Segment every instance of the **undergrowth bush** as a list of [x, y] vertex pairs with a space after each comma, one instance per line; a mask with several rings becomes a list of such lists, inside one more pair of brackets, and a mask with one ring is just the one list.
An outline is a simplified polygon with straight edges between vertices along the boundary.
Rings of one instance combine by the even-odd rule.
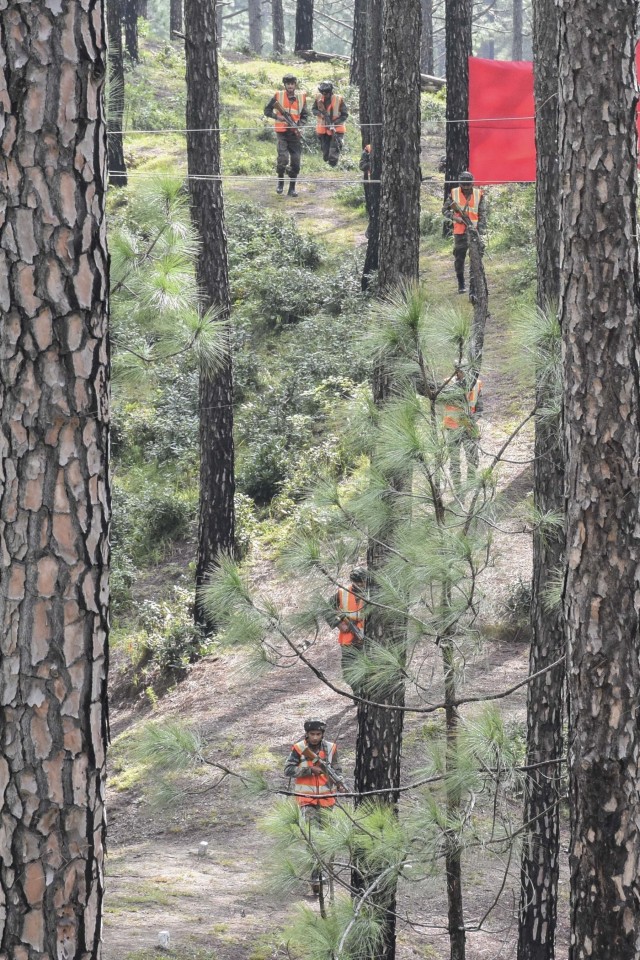
[[141, 626], [145, 633], [144, 646], [147, 652], [147, 660], [163, 672], [181, 672], [211, 649], [212, 644], [193, 620], [193, 592], [176, 586], [172, 600], [159, 602], [148, 600], [142, 601], [138, 609], [138, 618]]

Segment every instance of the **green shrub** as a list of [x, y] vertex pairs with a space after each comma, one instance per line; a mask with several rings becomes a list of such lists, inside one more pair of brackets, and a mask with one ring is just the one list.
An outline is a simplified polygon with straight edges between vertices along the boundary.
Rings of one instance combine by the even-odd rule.
[[211, 643], [193, 620], [193, 592], [175, 587], [173, 601], [157, 601], [145, 600], [140, 604], [138, 612], [140, 623], [146, 634], [144, 642], [149, 661], [163, 672], [183, 672], [188, 665], [207, 653], [211, 647]]

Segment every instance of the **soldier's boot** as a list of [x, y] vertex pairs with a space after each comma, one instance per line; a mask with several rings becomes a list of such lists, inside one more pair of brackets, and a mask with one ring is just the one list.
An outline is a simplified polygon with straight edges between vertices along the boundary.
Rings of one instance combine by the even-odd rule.
[[466, 291], [464, 273], [456, 273], [457, 278], [458, 288], [458, 294], [464, 294]]
[[296, 190], [296, 177], [290, 179], [287, 196], [295, 198], [299, 196]]
[[283, 194], [284, 188], [284, 177], [280, 178], [280, 176], [277, 181], [277, 184], [276, 193], [280, 195]]

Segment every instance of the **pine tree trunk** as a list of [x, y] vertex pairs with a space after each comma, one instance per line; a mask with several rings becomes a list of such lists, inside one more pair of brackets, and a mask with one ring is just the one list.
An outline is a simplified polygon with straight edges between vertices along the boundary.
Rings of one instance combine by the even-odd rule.
[[569, 959], [634, 960], [638, 957], [638, 876], [640, 803], [638, 773], [638, 707], [640, 684], [638, 656], [640, 532], [638, 527], [639, 377], [636, 102], [634, 66], [638, 2], [616, 3], [599, 0], [560, 0], [559, 113], [560, 250], [560, 313], [564, 349], [567, 518], [567, 567], [564, 598], [568, 648], [571, 843], [571, 936]]
[[174, 38], [176, 34], [182, 34], [183, 30], [183, 23], [182, 0], [170, 0], [170, 39]]
[[366, 124], [362, 131], [363, 139], [371, 144], [371, 182], [365, 189], [367, 196], [367, 205], [369, 216], [369, 232], [362, 279], [362, 289], [367, 290], [372, 275], [378, 268], [379, 244], [379, 221], [383, 156], [382, 97], [382, 80], [381, 75], [382, 53], [382, 32], [383, 0], [365, 0], [366, 48], [365, 70], [366, 90]]
[[[393, 171], [393, 176], [386, 177], [383, 182], [380, 209], [380, 246], [379, 283], [381, 291], [390, 291], [404, 280], [417, 282], [419, 265], [420, 179], [420, 67], [421, 5], [419, 0], [384, 0], [382, 81], [383, 95], [383, 169]], [[403, 92], [399, 96], [399, 84]]]
[[433, 0], [422, 0], [422, 22], [421, 45], [421, 72], [434, 76], [433, 24]]
[[[526, 785], [523, 822], [530, 825], [522, 848], [519, 923], [518, 960], [554, 960], [559, 866], [559, 807], [562, 767], [552, 763], [530, 772]], [[559, 192], [557, 153], [558, 115], [556, 107], [558, 83], [558, 19], [555, 0], [534, 0], [533, 11], [534, 79], [536, 110], [536, 145], [537, 167], [536, 193], [538, 304], [542, 310], [555, 310], [559, 292]], [[546, 531], [534, 533], [531, 623], [530, 676], [564, 657], [566, 639], [559, 611], [548, 609], [546, 599], [551, 582], [563, 563], [564, 536]], [[527, 764], [533, 766], [563, 756], [564, 666], [559, 666], [529, 682], [527, 693]], [[534, 471], [534, 503], [539, 513], [564, 513], [564, 456], [560, 423], [550, 422], [546, 416], [536, 420]], [[535, 394], [539, 409], [546, 410], [553, 401], [554, 385], [538, 374]]]
[[222, 46], [223, 30], [223, 7], [217, 2], [215, 2], [215, 17], [217, 33], [217, 44], [219, 50]]
[[349, 83], [355, 86], [364, 86], [365, 76], [366, 36], [366, 0], [354, 0], [353, 30], [351, 51]]
[[523, 58], [523, 0], [513, 0], [512, 17], [512, 27], [513, 31], [512, 44], [512, 61], [521, 61]]
[[2, 832], [0, 866], [0, 955], [7, 958], [98, 958], [100, 950], [105, 832], [104, 797], [105, 773], [110, 491], [108, 476], [109, 372], [108, 317], [108, 264], [104, 202], [106, 187], [106, 126], [103, 96], [108, 65], [103, 3], [5, 3], [0, 14], [0, 101], [2, 105], [3, 227], [0, 236], [0, 541], [2, 545], [0, 695]]
[[[232, 359], [229, 342], [229, 352], [221, 368], [212, 375], [203, 370], [200, 379], [200, 507], [196, 580], [198, 588], [222, 552], [232, 553], [234, 549], [234, 500], [233, 389]], [[219, 104], [219, 90], [215, 4], [208, 0], [184, 0], [187, 96], [186, 123], [190, 130], [206, 128], [215, 131], [204, 136], [196, 132], [186, 135], [189, 176], [220, 174]], [[202, 242], [197, 269], [197, 280], [203, 299], [203, 310], [217, 309], [220, 322], [229, 319], [229, 291], [227, 251], [222, 184], [220, 180], [192, 180], [190, 184], [192, 216]], [[199, 608], [196, 615], [199, 620], [203, 617]]]
[[138, 16], [144, 19], [148, 19], [148, 0], [138, 0]]
[[286, 43], [283, 5], [282, 0], [272, 0], [272, 24], [273, 50], [276, 55], [281, 55], [285, 53]]
[[294, 51], [307, 50], [313, 49], [313, 36], [314, 0], [296, 0], [295, 44], [294, 45]]
[[[382, 83], [384, 136], [383, 167], [394, 170], [397, 175], [384, 182], [380, 207], [380, 290], [390, 290], [403, 281], [418, 281], [420, 175], [420, 0], [386, 0], [383, 13]], [[356, 791], [390, 789], [385, 801], [396, 804], [398, 797], [404, 714], [401, 710], [360, 703], [358, 709], [358, 736], [355, 775]], [[383, 895], [375, 894], [370, 901], [382, 909], [383, 945], [377, 955], [382, 960], [395, 960], [395, 927], [396, 885], [389, 882]], [[367, 637], [380, 644], [403, 645], [406, 638], [406, 624], [389, 624], [374, 607], [367, 621]], [[392, 518], [388, 529], [369, 545], [368, 568], [372, 574], [371, 597], [376, 596], [375, 571], [383, 567], [387, 554], [385, 544], [393, 533], [394, 522]], [[377, 368], [374, 378], [373, 391], [376, 405], [384, 404], [392, 391], [387, 370]], [[404, 685], [399, 677], [388, 693], [375, 696], [378, 703], [396, 707], [404, 705]], [[355, 884], [358, 889], [367, 888], [376, 878], [356, 873]], [[398, 98], [397, 79], [403, 77], [403, 96]]]
[[262, 4], [261, 0], [247, 0], [248, 4], [249, 22], [249, 47], [251, 51], [259, 55], [261, 52], [263, 44], [262, 35]]
[[[445, 834], [445, 847], [444, 851], [448, 909], [448, 927], [450, 946], [450, 960], [465, 960], [466, 938], [463, 903], [461, 849], [454, 831], [449, 829]], [[443, 664], [445, 700], [445, 713], [447, 752], [446, 766], [447, 772], [455, 771], [458, 752], [459, 726], [459, 717], [456, 705], [455, 652], [452, 640], [444, 636], [440, 645]], [[446, 796], [447, 818], [454, 823], [460, 816], [460, 792], [454, 776], [447, 787]], [[443, 609], [451, 608], [451, 590], [445, 587]]]
[[128, 56], [131, 62], [135, 63], [139, 62], [138, 34], [137, 20], [138, 16], [138, 0], [121, 0], [123, 20], [125, 32], [125, 48]]
[[124, 120], [124, 87], [125, 83], [122, 42], [122, 33], [120, 9], [120, 0], [107, 0], [107, 27], [109, 47], [108, 153], [109, 184], [115, 186], [126, 186], [127, 180], [122, 131]]
[[468, 58], [472, 53], [472, 0], [447, 0], [445, 8], [446, 60], [446, 74], [447, 88], [446, 113], [446, 169], [444, 195], [446, 199], [462, 171], [468, 168], [469, 161], [469, 147], [468, 124], [469, 99], [468, 94], [469, 79]]

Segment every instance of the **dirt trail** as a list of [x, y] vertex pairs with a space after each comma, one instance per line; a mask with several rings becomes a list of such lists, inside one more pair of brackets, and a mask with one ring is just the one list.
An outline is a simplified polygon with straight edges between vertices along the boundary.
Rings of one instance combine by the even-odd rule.
[[[195, 787], [173, 815], [156, 814], [135, 789], [120, 793], [109, 789], [110, 822], [104, 960], [125, 960], [133, 955], [141, 960], [155, 946], [158, 930], [169, 930], [178, 958], [197, 956], [211, 960], [266, 960], [279, 955], [272, 935], [291, 914], [292, 902], [309, 903], [303, 885], [291, 894], [273, 889], [267, 882], [270, 842], [257, 827], [269, 803], [246, 797], [227, 780], [215, 792], [202, 792], [195, 777]], [[161, 699], [155, 710], [115, 708], [112, 719], [115, 731], [126, 729], [146, 716], [183, 718], [201, 727], [215, 755], [231, 765], [249, 755], [263, 760], [274, 790], [282, 786], [280, 771], [286, 754], [306, 715], [320, 714], [328, 719], [330, 735], [338, 741], [348, 776], [352, 772], [355, 741], [355, 713], [349, 699], [327, 689], [299, 662], [252, 680], [243, 669], [242, 652], [196, 663], [185, 681]], [[482, 436], [483, 459], [495, 450], [515, 424], [514, 410], [523, 409], [518, 384], [506, 371], [506, 300], [491, 301], [494, 313], [487, 329], [485, 364], [485, 413]], [[397, 960], [421, 957], [442, 960], [448, 955], [445, 901], [441, 881], [429, 880], [426, 884], [401, 886], [398, 911], [422, 918], [426, 926], [417, 930], [400, 923]], [[479, 657], [467, 664], [466, 690], [483, 696], [522, 680], [527, 674], [528, 647], [507, 637], [488, 641]], [[496, 532], [500, 556], [488, 576], [489, 622], [503, 620], [505, 596], [517, 577], [529, 578], [531, 545], [528, 534]], [[487, 931], [469, 936], [470, 958], [513, 957], [517, 925], [510, 894], [486, 924]], [[355, 228], [353, 212], [332, 207], [310, 191], [291, 201], [261, 192], [258, 198], [273, 208], [290, 210], [298, 217], [326, 225], [326, 231]], [[480, 870], [470, 857], [465, 870], [469, 915], [480, 917], [490, 905], [504, 866], [498, 858]], [[531, 430], [519, 436], [501, 473], [499, 486], [521, 500], [531, 487]], [[316, 665], [339, 683], [335, 636], [325, 627], [309, 651]], [[276, 581], [272, 565], [264, 560], [253, 569], [253, 579], [283, 605], [291, 604], [291, 585]], [[451, 257], [439, 254], [428, 259], [425, 278], [455, 295]], [[409, 713], [406, 721], [405, 778], [422, 760], [414, 745], [424, 718]], [[507, 710], [511, 722], [523, 723], [526, 696], [523, 687], [509, 702]], [[506, 888], [517, 891], [517, 864], [511, 864]], [[200, 841], [209, 843], [205, 859], [196, 855]], [[506, 521], [505, 529], [517, 529], [516, 521]], [[429, 904], [429, 917], [424, 917], [425, 896]], [[361, 239], [364, 226], [361, 220], [356, 234]], [[424, 667], [439, 670], [437, 660]], [[258, 199], [257, 189], [243, 191]], [[491, 260], [486, 261], [491, 286]]]

